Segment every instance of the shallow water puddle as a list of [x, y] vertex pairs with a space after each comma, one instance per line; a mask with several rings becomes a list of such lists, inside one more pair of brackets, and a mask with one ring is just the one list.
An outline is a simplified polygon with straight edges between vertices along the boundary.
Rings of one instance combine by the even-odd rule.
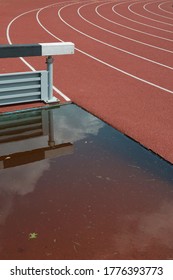
[[39, 110], [0, 116], [0, 259], [173, 259], [173, 167], [166, 162], [90, 114], [74, 105], [68, 105], [48, 110]]

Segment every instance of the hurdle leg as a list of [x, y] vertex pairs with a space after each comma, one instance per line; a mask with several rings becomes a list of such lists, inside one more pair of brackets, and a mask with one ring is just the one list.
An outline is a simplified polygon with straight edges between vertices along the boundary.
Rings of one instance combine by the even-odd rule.
[[52, 56], [48, 56], [46, 59], [47, 68], [48, 74], [48, 101], [45, 103], [51, 103], [60, 101], [55, 97], [53, 95], [53, 62], [54, 60]]

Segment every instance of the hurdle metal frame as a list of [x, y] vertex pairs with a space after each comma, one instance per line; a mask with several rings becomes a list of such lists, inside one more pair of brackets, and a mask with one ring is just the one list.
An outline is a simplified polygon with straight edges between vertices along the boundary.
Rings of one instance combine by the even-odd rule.
[[47, 70], [30, 72], [21, 72], [4, 74], [0, 74], [0, 106], [5, 105], [10, 105], [14, 104], [30, 102], [39, 101], [43, 101], [46, 103], [58, 102], [59, 100], [53, 96], [53, 55], [63, 55], [74, 54], [74, 44], [70, 42], [59, 42], [57, 43], [44, 43], [24, 45], [0, 45], [0, 58], [28, 57], [33, 56], [46, 56]]

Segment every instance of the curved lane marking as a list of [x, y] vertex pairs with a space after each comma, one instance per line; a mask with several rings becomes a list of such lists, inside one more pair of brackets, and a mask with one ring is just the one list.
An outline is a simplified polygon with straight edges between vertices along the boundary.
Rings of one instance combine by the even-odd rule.
[[[10, 36], [10, 29], [13, 23], [18, 19], [23, 16], [24, 16], [29, 13], [35, 12], [41, 9], [42, 8], [36, 8], [38, 9], [31, 10], [23, 13], [17, 16], [11, 20], [7, 27], [6, 32], [6, 36], [9, 43], [11, 46], [12, 42]], [[53, 85], [53, 90], [58, 93], [61, 97], [63, 97], [65, 101], [69, 102], [71, 101], [70, 98], [63, 93], [57, 88]], [[36, 71], [36, 69], [22, 57], [19, 57], [20, 60], [30, 69], [34, 72]], [[60, 4], [66, 3], [68, 2], [61, 2], [56, 4], [52, 4], [48, 6], [45, 7], [48, 7]]]
[[[156, 2], [153, 2], [149, 3], [148, 3], [143, 6], [144, 10], [146, 10], [148, 12], [157, 16], [171, 20], [173, 20], [173, 18], [162, 15], [149, 10], [150, 9], [145, 8], [149, 5], [150, 5], [152, 4], [150, 3], [154, 3]], [[173, 24], [171, 24], [172, 25], [173, 27]]]
[[[164, 40], [168, 41], [173, 42], [173, 40], [163, 37], [162, 37], [152, 34], [136, 29], [133, 28], [126, 25], [121, 24], [107, 18], [102, 15], [98, 12], [98, 8], [99, 8], [107, 4], [108, 3], [104, 3], [100, 5], [99, 5], [96, 10], [96, 13], [101, 17], [107, 21], [111, 22], [112, 23], [127, 29], [134, 31], [138, 33], [144, 34], [149, 36], [157, 38], [166, 41]], [[164, 50], [168, 50], [167, 51], [172, 53], [173, 52], [166, 49]]]
[[[169, 33], [173, 33], [172, 31], [170, 31], [159, 28], [146, 24], [140, 22], [129, 18], [130, 17], [127, 17], [117, 12], [115, 9], [116, 6], [122, 5], [122, 3], [117, 3], [119, 4], [114, 5], [112, 9], [112, 11], [120, 17], [121, 17], [127, 20], [138, 24], [143, 26], [147, 26], [147, 27], [162, 31]], [[173, 40], [171, 39], [169, 39], [165, 37], [158, 36], [154, 34], [149, 33], [147, 33], [151, 36], [166, 40], [167, 40], [172, 42]]]
[[[140, 14], [136, 12], [131, 9], [132, 6], [136, 6], [134, 5], [139, 3], [133, 3], [128, 6], [128, 10], [132, 13], [140, 17], [156, 22], [167, 25], [172, 26], [173, 26], [173, 24], [167, 23], [157, 20], [151, 18]], [[155, 26], [151, 26], [151, 28], [155, 28], [160, 30], [163, 31], [171, 33], [173, 33], [173, 31], [168, 30], [160, 28]], [[150, 25], [144, 24], [145, 25], [150, 27]]]
[[[97, 39], [89, 35], [78, 30], [78, 32], [100, 43], [108, 46], [109, 47], [116, 49], [120, 51], [136, 57], [152, 63], [169, 69], [173, 70], [173, 67], [171, 67], [161, 63], [155, 61], [142, 56], [136, 54], [128, 51], [121, 48], [119, 48], [113, 45], [108, 44], [105, 42]], [[86, 5], [83, 5], [79, 8], [78, 8], [77, 12], [80, 17], [85, 21], [90, 24], [96, 27], [101, 29], [102, 30], [109, 32], [115, 35], [117, 35], [126, 39], [131, 40], [131, 38], [124, 36], [122, 36], [117, 33], [115, 33], [99, 26], [91, 22], [81, 15], [80, 10], [84, 7], [88, 5], [89, 4], [84, 4]], [[133, 40], [132, 38], [132, 40], [136, 42], [136, 40]], [[138, 40], [137, 43], [139, 42]], [[77, 32], [77, 29], [76, 30]]]
[[[137, 80], [144, 83], [154, 87], [160, 90], [162, 90], [168, 93], [169, 93], [173, 94], [173, 91], [160, 86], [156, 84], [150, 82], [141, 78], [131, 74], [108, 63], [91, 55], [88, 53], [81, 50], [82, 49], [75, 48], [77, 51], [86, 56], [106, 66], [119, 72]], [[29, 11], [26, 12], [19, 15], [12, 20], [9, 24], [7, 28], [6, 35], [7, 33], [7, 39], [10, 44], [12, 44], [10, 37], [10, 28], [14, 21], [18, 19], [19, 17], [23, 16], [28, 13], [37, 11], [36, 17], [37, 21], [42, 28], [49, 34], [53, 37], [62, 42], [64, 41], [51, 32], [43, 25], [39, 19], [40, 12], [47, 8], [60, 4], [60, 3], [55, 3], [57, 4], [52, 4], [41, 8]], [[35, 69], [28, 63], [22, 58], [22, 61], [33, 71], [35, 71]], [[54, 87], [54, 90], [57, 90], [59, 94], [59, 90]], [[61, 20], [66, 24], [63, 20], [59, 14]], [[59, 13], [62, 8], [57, 12]], [[69, 98], [65, 96], [68, 99], [66, 100], [70, 100]], [[64, 3], [66, 2], [62, 2], [61, 4]]]
[[[36, 11], [40, 9], [33, 9], [35, 10], [31, 10], [23, 13], [17, 16], [11, 20], [7, 27], [6, 32], [6, 36], [9, 44], [12, 45], [12, 42], [10, 36], [10, 29], [12, 25], [16, 20], [25, 15], [29, 13], [35, 12]], [[21, 57], [18, 58], [27, 66], [27, 67], [33, 71], [35, 71], [37, 70], [23, 58]]]
[[[131, 38], [115, 32], [109, 30], [101, 27], [97, 25], [95, 25], [96, 24], [90, 22], [91, 24], [96, 26], [101, 29], [106, 31], [112, 34], [114, 34], [126, 39], [127, 39], [140, 44], [151, 47], [152, 48], [159, 49], [159, 50], [173, 53], [173, 51], [170, 51], [166, 49], [153, 45], [147, 43], [141, 42], [143, 41], [136, 40]], [[99, 16], [100, 16], [97, 11], [97, 10], [100, 5], [96, 7], [95, 10], [95, 11], [98, 15]], [[87, 3], [86, 5], [88, 5]]]
[[158, 8], [163, 11], [172, 15], [173, 13], [173, 12], [168, 11], [160, 7], [166, 3], [170, 3], [170, 1], [166, 1], [168, 2], [164, 2], [159, 5]]
[[[93, 56], [88, 53], [81, 50], [82, 49], [75, 48], [77, 51], [83, 54], [100, 63], [108, 67], [126, 75], [139, 81], [154, 87], [156, 88], [172, 94], [173, 94], [173, 91], [166, 88], [165, 88], [153, 83], [139, 77], [129, 73], [106, 62]], [[62, 10], [63, 9], [70, 5], [67, 5], [63, 7], [58, 11], [58, 15], [60, 19], [63, 22], [68, 26], [73, 29], [75, 28], [71, 26], [61, 17], [61, 15], [60, 14]], [[59, 39], [59, 38], [49, 31], [48, 32], [50, 35], [51, 33], [53, 37]], [[46, 30], [48, 30], [45, 27], [43, 28]]]

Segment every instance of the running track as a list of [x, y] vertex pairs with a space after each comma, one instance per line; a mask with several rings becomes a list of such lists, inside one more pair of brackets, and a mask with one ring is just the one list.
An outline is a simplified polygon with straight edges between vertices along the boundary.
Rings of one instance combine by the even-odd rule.
[[[12, 1], [8, 0], [4, 1], [0, 0], [0, 24], [1, 44], [14, 43], [31, 43], [61, 41], [70, 41], [75, 43], [76, 49], [75, 55], [71, 56], [56, 57], [54, 65], [54, 92], [62, 102], [71, 100], [145, 146], [173, 164], [173, 84], [172, 80], [173, 74], [173, 12], [172, 1], [161, 0], [129, 1], [63, 1], [33, 0], [28, 1], [18, 0]], [[19, 59], [7, 60], [1, 60], [0, 72], [6, 72], [36, 70], [45, 68], [45, 62], [43, 58], [28, 58], [23, 61]], [[59, 95], [59, 89], [64, 95]]]

